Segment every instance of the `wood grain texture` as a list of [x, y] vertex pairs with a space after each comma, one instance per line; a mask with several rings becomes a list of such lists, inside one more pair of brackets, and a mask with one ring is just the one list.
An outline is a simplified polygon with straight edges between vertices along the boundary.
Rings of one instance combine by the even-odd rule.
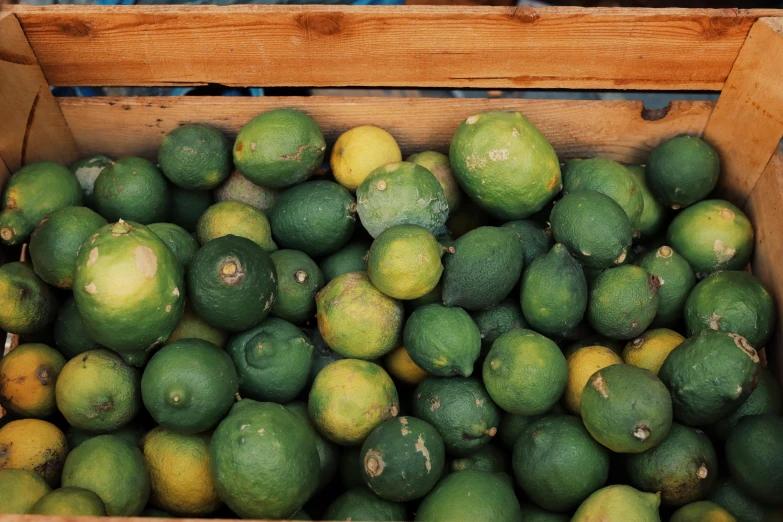
[[188, 85], [212, 83], [236, 86], [402, 86], [435, 87], [720, 90], [754, 21], [760, 16], [781, 16], [782, 10], [591, 9], [573, 7], [533, 8], [446, 6], [253, 6], [206, 6], [81, 6], [13, 7], [51, 85]]
[[762, 18], [755, 23], [734, 65], [704, 132], [704, 138], [719, 149], [722, 163], [722, 174], [719, 187], [722, 196], [742, 205], [749, 195], [783, 136], [783, 42], [783, 18]]
[[136, 155], [155, 158], [162, 135], [184, 123], [206, 122], [214, 125], [233, 137], [242, 126], [258, 113], [281, 106], [306, 111], [320, 124], [328, 143], [333, 143], [340, 134], [354, 126], [370, 123], [385, 128], [395, 136], [405, 154], [431, 149], [447, 152], [450, 140], [458, 124], [471, 114], [489, 110], [520, 110], [540, 128], [563, 158], [603, 155], [625, 162], [644, 162], [649, 150], [661, 141], [682, 132], [701, 134], [714, 104], [707, 102], [675, 102], [663, 119], [652, 121], [643, 119], [641, 102], [509, 99], [367, 98], [294, 97], [238, 98], [205, 97], [61, 98], [60, 105], [79, 146], [85, 155], [101, 152], [114, 157]]
[[49, 160], [66, 162], [74, 160], [78, 155], [75, 143], [34, 55], [14, 14], [4, 11], [0, 16], [0, 155], [7, 169], [13, 172], [30, 161]]
[[756, 235], [754, 256], [751, 263], [754, 275], [760, 278], [769, 288], [778, 307], [778, 313], [775, 338], [767, 350], [771, 366], [781, 380], [783, 380], [783, 272], [781, 262], [783, 258], [783, 237], [780, 232], [783, 221], [783, 156], [778, 149], [767, 165], [749, 196], [744, 209], [754, 226]]

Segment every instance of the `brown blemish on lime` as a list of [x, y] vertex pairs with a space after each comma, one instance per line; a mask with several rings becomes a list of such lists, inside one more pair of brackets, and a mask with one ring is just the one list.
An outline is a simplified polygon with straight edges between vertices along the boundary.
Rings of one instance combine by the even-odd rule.
[[619, 264], [618, 265], [624, 262], [627, 256], [627, 253], [625, 249], [623, 249], [623, 250], [619, 257], [615, 260], [615, 264]]
[[702, 463], [698, 469], [696, 474], [699, 479], [706, 479], [708, 475], [708, 469], [706, 465], [707, 464]]
[[294, 278], [296, 282], [301, 284], [306, 282], [308, 279], [308, 274], [303, 270], [297, 270], [294, 275]]
[[726, 246], [722, 240], [716, 239], [713, 245], [713, 250], [716, 256], [716, 259], [719, 263], [723, 263], [733, 258], [736, 253], [736, 249]]
[[608, 393], [605, 381], [601, 373], [597, 373], [591, 380], [591, 385], [595, 390], [599, 392], [604, 399], [608, 398]]
[[758, 363], [759, 359], [757, 351], [747, 342], [745, 338], [737, 334], [731, 333], [728, 336], [732, 337], [737, 347], [744, 351], [751, 359], [754, 363]]
[[91, 282], [91, 283], [85, 286], [85, 291], [90, 294], [96, 294], [97, 292], [97, 288], [94, 282]]
[[153, 277], [157, 271], [157, 258], [154, 252], [148, 246], [140, 245], [135, 248], [135, 257], [137, 270], [147, 277]]
[[180, 296], [180, 292], [178, 288], [176, 286], [172, 293], [175, 296]]
[[545, 185], [546, 189], [550, 191], [554, 190], [559, 186], [560, 182], [559, 176], [555, 176]]
[[650, 428], [645, 425], [636, 426], [632, 432], [632, 436], [636, 439], [640, 441], [644, 441], [648, 439], [650, 435]]
[[99, 254], [98, 247], [94, 247], [94, 248], [90, 250], [89, 256], [86, 265], [88, 267], [92, 265], [98, 260], [99, 256]]
[[40, 365], [36, 370], [36, 377], [42, 386], [46, 386], [50, 384], [53, 380], [52, 371], [51, 367], [44, 365]]
[[383, 180], [379, 180], [376, 184], [376, 189], [380, 191], [382, 191], [386, 189], [387, 185], [385, 181]]
[[382, 458], [380, 453], [376, 450], [369, 450], [365, 456], [364, 463], [364, 467], [368, 474], [372, 477], [376, 477], [382, 474], [385, 467], [385, 464]]
[[9, 228], [5, 227], [0, 232], [0, 237], [2, 237], [2, 239], [6, 241], [10, 241], [14, 236], [13, 230]]
[[719, 211], [720, 218], [721, 217], [724, 219], [729, 220], [734, 219], [735, 215], [731, 210], [727, 208], [724, 208]]
[[244, 277], [245, 273], [239, 260], [233, 257], [228, 257], [223, 260], [223, 263], [220, 268], [220, 277], [225, 282], [232, 285], [238, 282]]
[[468, 117], [465, 122], [469, 125], [475, 124], [478, 120], [479, 119], [478, 115], [473, 115], [469, 117]]
[[425, 459], [425, 466], [429, 474], [432, 468], [431, 463], [430, 454], [424, 443], [423, 437], [419, 434], [415, 447], [416, 451], [421, 453]]

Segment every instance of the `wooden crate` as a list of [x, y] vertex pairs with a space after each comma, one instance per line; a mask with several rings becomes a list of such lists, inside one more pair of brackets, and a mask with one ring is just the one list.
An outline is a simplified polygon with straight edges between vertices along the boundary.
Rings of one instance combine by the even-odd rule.
[[[183, 123], [208, 122], [231, 135], [258, 112], [278, 107], [300, 108], [314, 116], [329, 139], [358, 124], [377, 124], [396, 136], [405, 155], [423, 149], [445, 150], [457, 123], [471, 114], [489, 109], [522, 111], [544, 132], [562, 158], [602, 155], [626, 162], [642, 162], [654, 145], [681, 132], [701, 135], [719, 150], [723, 166], [720, 193], [747, 211], [756, 228], [756, 248], [751, 269], [771, 288], [778, 304], [783, 307], [783, 196], [783, 157], [778, 150], [783, 124], [783, 10], [600, 9], [558, 8], [261, 6], [59, 7], [0, 6], [0, 187], [22, 164], [47, 159], [68, 163], [83, 155], [103, 152], [115, 157], [137, 155], [154, 158], [161, 135]], [[673, 101], [666, 110], [646, 111], [640, 102], [497, 99], [322, 97], [223, 98], [219, 97], [54, 98], [49, 86], [189, 86], [209, 84], [234, 86], [608, 89], [721, 92], [718, 102]], [[783, 319], [779, 319], [775, 345], [781, 350]], [[2, 522], [32, 520], [37, 517], [4, 516]], [[783, 358], [776, 357], [777, 374], [783, 378]]]

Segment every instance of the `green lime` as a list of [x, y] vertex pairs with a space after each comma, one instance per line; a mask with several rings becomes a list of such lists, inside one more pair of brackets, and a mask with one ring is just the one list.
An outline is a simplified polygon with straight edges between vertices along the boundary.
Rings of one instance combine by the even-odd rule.
[[300, 250], [312, 256], [321, 256], [333, 253], [346, 244], [353, 235], [356, 221], [356, 203], [351, 193], [343, 187], [331, 181], [320, 180], [307, 182], [290, 188], [280, 194], [269, 214], [273, 233], [276, 240], [284, 248]]
[[86, 441], [72, 451], [67, 457], [62, 475], [62, 483], [64, 487], [77, 487], [89, 490], [97, 494], [105, 505], [108, 516], [138, 516], [146, 505], [150, 492], [149, 470], [141, 451], [124, 440], [113, 435], [102, 435]]
[[581, 414], [586, 428], [596, 440], [616, 453], [640, 453], [653, 447], [664, 439], [669, 433], [672, 423], [672, 401], [669, 392], [661, 381], [650, 371], [627, 364], [614, 364], [598, 370], [591, 376], [582, 393], [580, 404]]
[[304, 181], [312, 175], [322, 162], [326, 146], [323, 135], [317, 123], [305, 113], [290, 109], [277, 109], [262, 113], [252, 119], [240, 130], [234, 143], [233, 154], [234, 163], [239, 171], [252, 182], [262, 186], [276, 188], [287, 187]]
[[403, 334], [403, 342], [412, 360], [425, 371], [432, 375], [445, 377], [459, 375], [467, 377], [473, 373], [474, 365], [480, 354], [481, 348], [481, 338], [479, 329], [465, 310], [458, 307], [448, 307], [438, 304], [429, 304], [416, 309], [407, 320]]
[[163, 137], [158, 152], [158, 162], [163, 173], [174, 184], [186, 189], [207, 190], [216, 187], [229, 175], [233, 167], [231, 153], [231, 145], [227, 138], [218, 130], [202, 124], [187, 124], [174, 129]]
[[559, 192], [562, 186], [559, 162], [555, 151], [540, 131], [521, 113], [499, 112], [486, 112], [470, 116], [460, 124], [451, 140], [449, 155], [454, 174], [463, 189], [480, 207], [497, 217], [504, 219], [523, 219], [540, 210]]
[[73, 288], [76, 307], [88, 333], [100, 344], [126, 355], [142, 355], [165, 341], [179, 322], [184, 306], [184, 284], [183, 269], [173, 252], [148, 228], [137, 223], [121, 221], [101, 228], [79, 250]]
[[276, 318], [269, 318], [247, 331], [236, 334], [229, 340], [226, 351], [234, 362], [239, 378], [239, 388], [242, 395], [256, 400], [286, 403], [297, 397], [305, 388], [309, 379], [312, 362], [313, 346], [301, 330], [289, 322]]
[[122, 219], [143, 224], [147, 224], [162, 221], [166, 218], [170, 200], [169, 190], [165, 178], [155, 165], [142, 158], [136, 157], [120, 158], [105, 168], [95, 181], [93, 199], [94, 197], [96, 211], [110, 222]]
[[315, 296], [326, 283], [324, 276], [316, 263], [304, 252], [293, 250], [278, 250], [271, 254], [278, 278], [278, 294], [270, 312], [272, 316], [280, 318], [295, 324], [303, 324], [312, 319], [316, 312]]
[[319, 457], [314, 436], [310, 428], [288, 409], [281, 405], [267, 402], [259, 403], [249, 399], [244, 399], [233, 406], [229, 414], [217, 427], [210, 442], [210, 470], [219, 496], [234, 513], [244, 518], [266, 519], [271, 518], [287, 518], [299, 510], [315, 491], [318, 485], [319, 469]]
[[484, 362], [482, 376], [487, 390], [495, 403], [507, 412], [528, 416], [545, 413], [559, 400], [566, 388], [568, 377], [568, 368], [565, 357], [555, 343], [542, 335], [531, 330], [515, 329], [500, 336], [493, 344]]
[[107, 223], [100, 215], [85, 207], [62, 207], [45, 216], [37, 225], [31, 236], [29, 244], [29, 251], [34, 270], [39, 277], [46, 282], [56, 287], [70, 289], [73, 282], [73, 273], [76, 268], [76, 257], [80, 247], [90, 236]]
[[142, 399], [147, 410], [158, 424], [173, 431], [185, 434], [199, 433], [211, 429], [226, 415], [234, 401], [234, 396], [238, 390], [238, 380], [237, 373], [228, 354], [213, 344], [199, 339], [184, 339], [167, 345], [153, 355], [145, 368], [141, 381]]

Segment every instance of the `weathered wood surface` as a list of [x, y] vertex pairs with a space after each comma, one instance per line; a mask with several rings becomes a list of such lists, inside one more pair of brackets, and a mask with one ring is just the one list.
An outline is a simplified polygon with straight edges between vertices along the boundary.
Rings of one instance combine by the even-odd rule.
[[255, 6], [210, 6], [81, 6], [13, 7], [51, 85], [187, 85], [213, 83], [238, 86], [353, 86], [703, 90], [720, 90], [754, 21], [761, 16], [781, 16], [782, 10], [626, 9], [595, 9], [571, 7], [533, 8], [446, 6]]
[[719, 190], [726, 197], [740, 204], [746, 200], [783, 136], [783, 18], [761, 18], [753, 27], [734, 65], [704, 132], [704, 138], [721, 151], [722, 173]]
[[462, 120], [474, 113], [490, 110], [520, 110], [540, 128], [563, 158], [603, 155], [625, 162], [643, 162], [650, 149], [662, 140], [683, 132], [701, 134], [714, 104], [707, 102], [674, 102], [663, 119], [649, 120], [643, 119], [641, 102], [615, 101], [580, 101], [513, 99], [369, 98], [294, 97], [236, 98], [214, 97], [141, 97], [137, 98], [60, 98], [61, 107], [78, 144], [85, 154], [102, 152], [115, 157], [137, 155], [155, 158], [162, 135], [184, 123], [207, 122], [232, 136], [256, 114], [273, 108], [284, 107], [300, 109], [314, 117], [324, 131], [328, 142], [332, 142], [345, 130], [365, 123], [384, 127], [395, 136], [405, 154], [430, 149], [446, 152], [454, 130]]
[[50, 160], [67, 162], [75, 159], [78, 155], [75, 143], [36, 59], [14, 14], [0, 11], [0, 157], [8, 170], [15, 171], [28, 162], [42, 160]]

